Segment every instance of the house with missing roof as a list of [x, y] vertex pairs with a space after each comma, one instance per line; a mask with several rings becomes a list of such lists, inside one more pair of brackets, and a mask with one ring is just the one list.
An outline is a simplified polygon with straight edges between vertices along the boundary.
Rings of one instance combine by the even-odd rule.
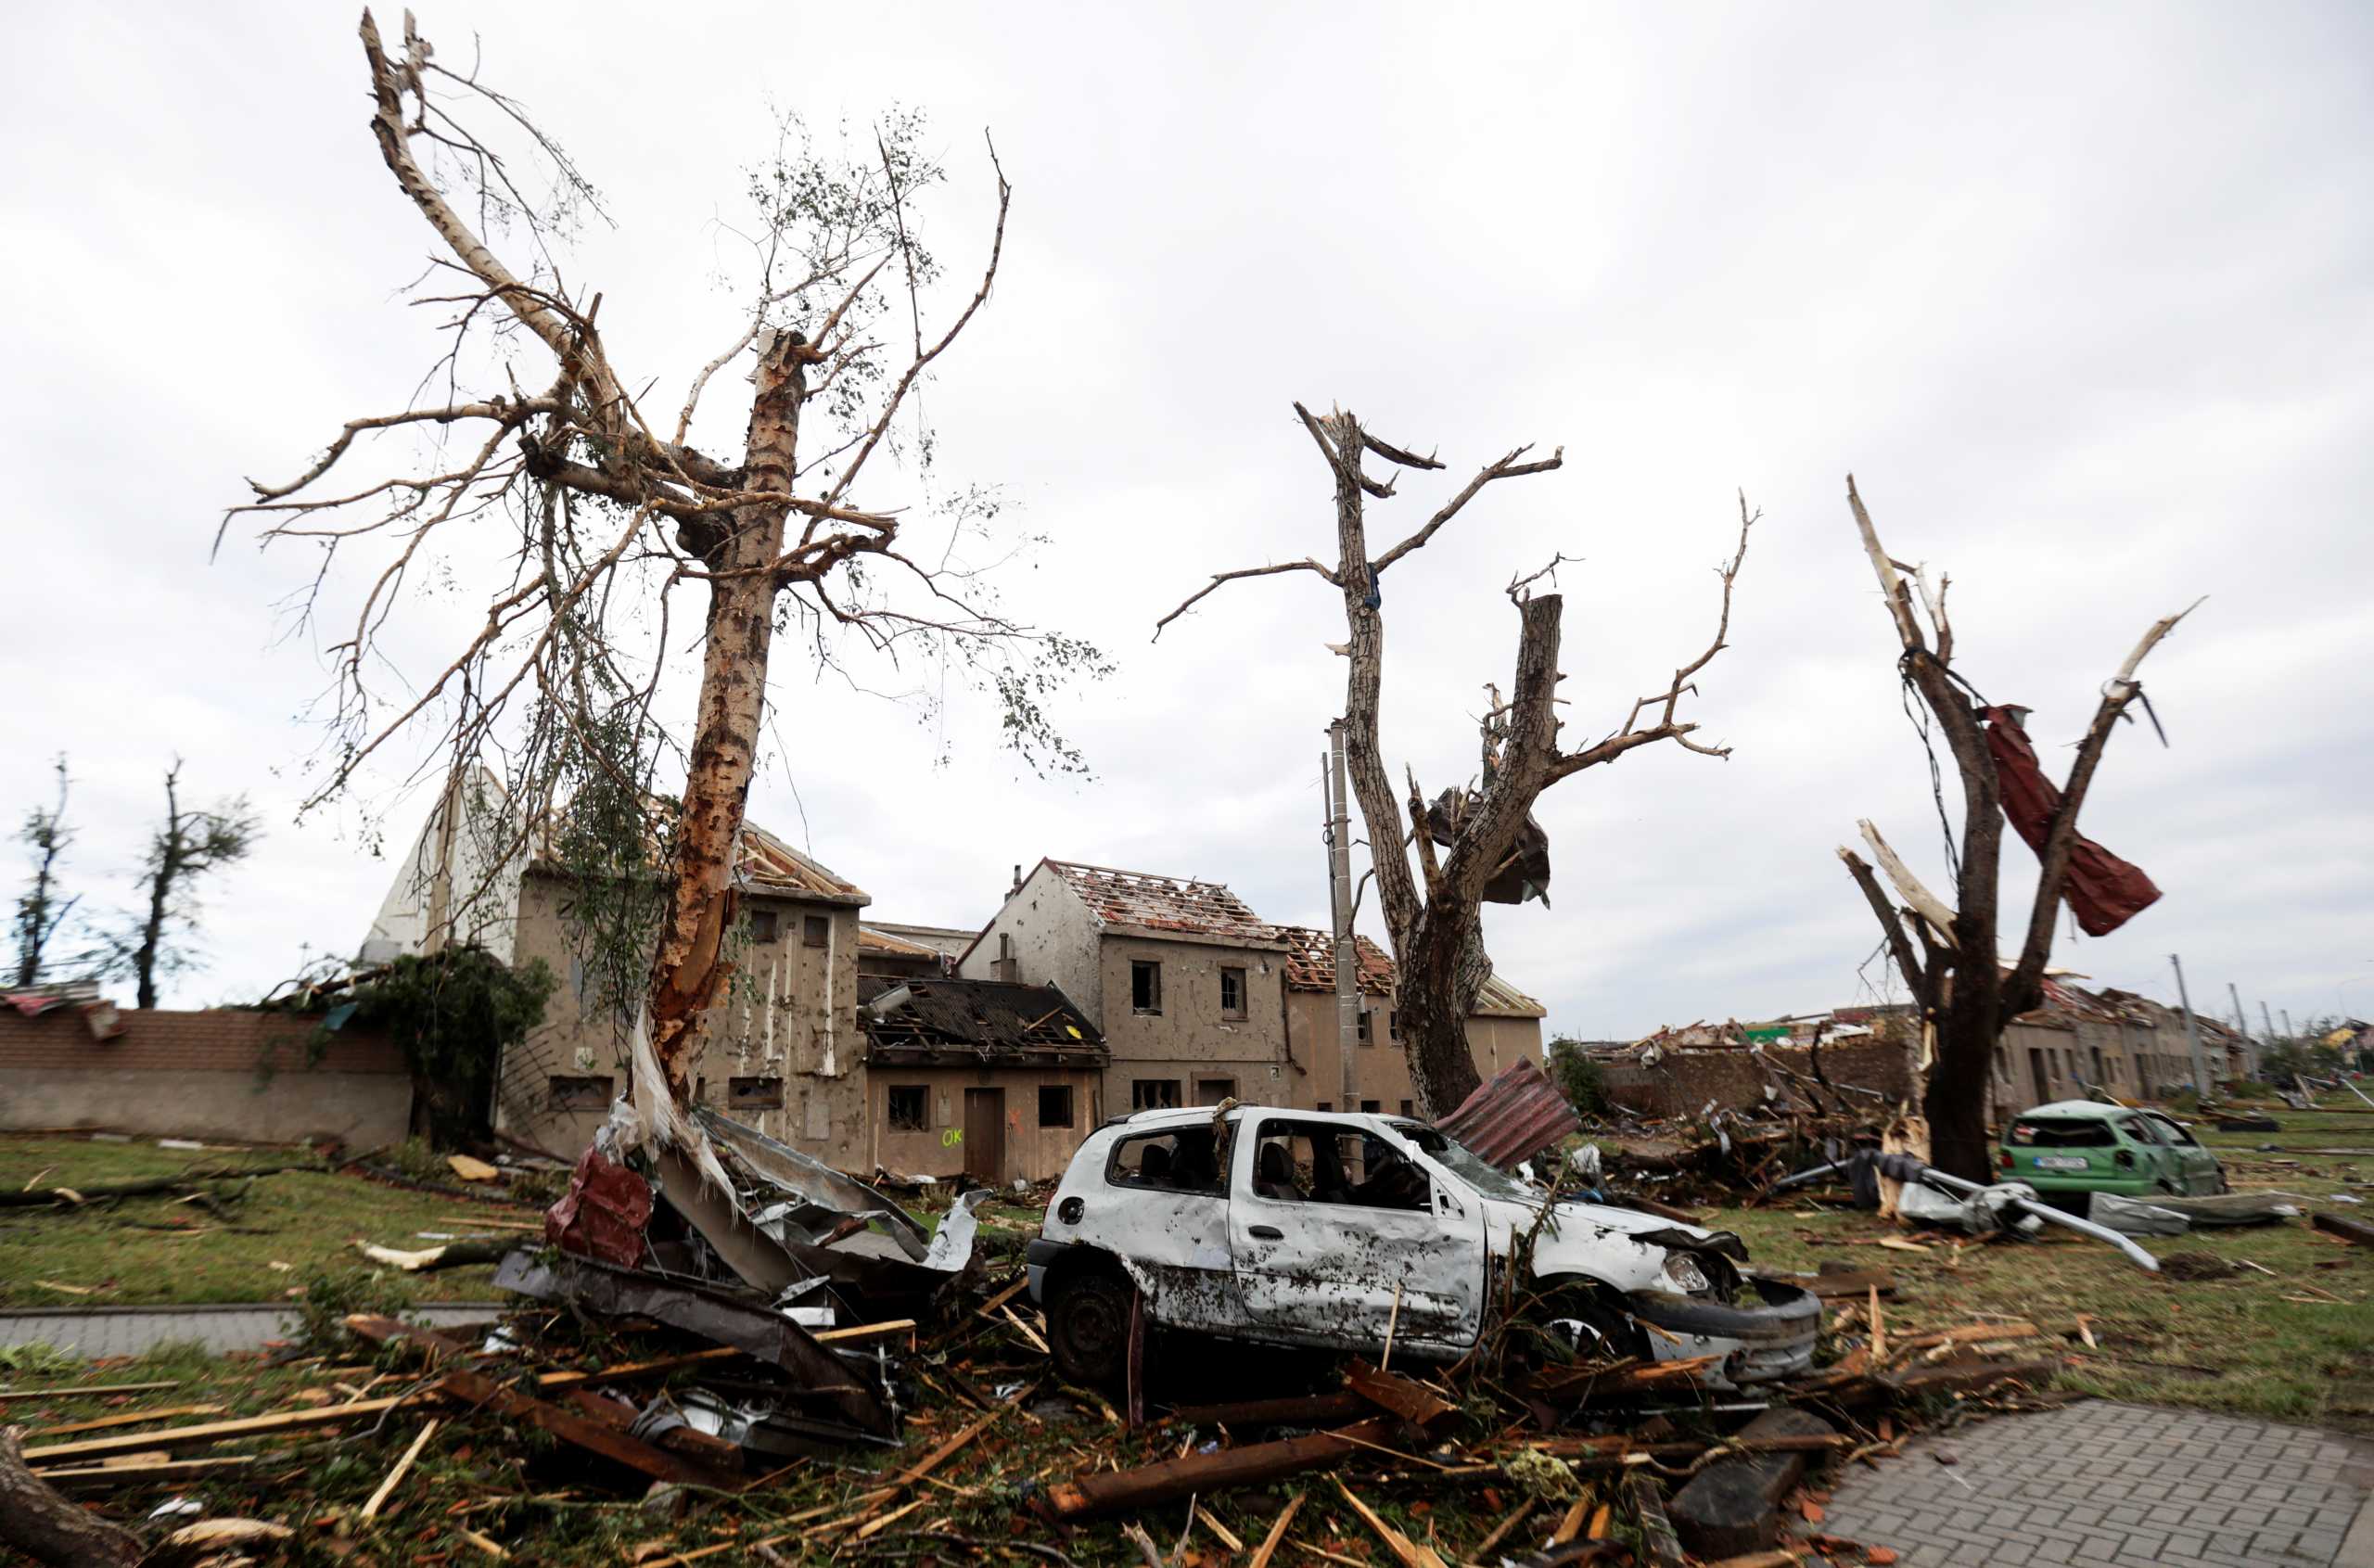
[[[959, 976], [1056, 987], [1096, 1026], [1109, 1055], [1095, 1112], [1082, 1130], [1106, 1116], [1162, 1106], [1217, 1103], [1227, 1099], [1334, 1110], [1342, 1095], [1332, 949], [1323, 932], [1269, 924], [1223, 885], [1049, 859], [1018, 878], [1001, 909], [955, 963]], [[1355, 1069], [1356, 1109], [1414, 1110], [1414, 1095], [1395, 1018], [1393, 961], [1364, 938], [1359, 942], [1361, 1021]], [[1541, 1005], [1496, 976], [1468, 1026], [1479, 1070], [1487, 1077], [1525, 1052], [1539, 1059]]]

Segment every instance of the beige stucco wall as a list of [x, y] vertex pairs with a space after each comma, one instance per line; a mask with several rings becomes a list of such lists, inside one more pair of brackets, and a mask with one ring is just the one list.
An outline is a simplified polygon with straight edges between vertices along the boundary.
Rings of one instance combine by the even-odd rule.
[[[858, 909], [752, 890], [742, 899], [745, 912], [774, 911], [778, 932], [772, 942], [753, 942], [737, 956], [738, 971], [708, 1021], [709, 1043], [695, 1071], [701, 1101], [786, 1143], [836, 1163], [853, 1163], [865, 1143], [864, 1038], [857, 1017]], [[561, 1110], [553, 1105], [549, 1081], [555, 1077], [609, 1077], [619, 1090], [628, 1082], [626, 1046], [619, 1022], [587, 998], [561, 908], [566, 886], [556, 878], [533, 873], [523, 880], [517, 936], [519, 959], [542, 958], [560, 980], [541, 1024], [505, 1058], [498, 1097], [498, 1129], [569, 1157], [582, 1149], [606, 1115], [606, 1109]], [[729, 1104], [729, 1080], [735, 1077], [784, 1078], [783, 1106], [764, 1109]], [[828, 920], [828, 945], [821, 950], [804, 945], [804, 918], [811, 913]]]
[[[868, 1149], [863, 1169], [879, 1166], [895, 1174], [948, 1177], [966, 1169], [964, 1134], [966, 1089], [999, 1089], [1004, 1092], [1003, 1161], [996, 1179], [1051, 1179], [1061, 1176], [1078, 1146], [1105, 1117], [1097, 1071], [1091, 1069], [915, 1067], [877, 1064], [869, 1067], [867, 1092]], [[915, 1085], [925, 1087], [928, 1126], [921, 1132], [891, 1128], [887, 1113], [889, 1089]], [[1066, 1084], [1073, 1088], [1073, 1125], [1041, 1128], [1037, 1122], [1040, 1087]]]
[[[1179, 1080], [1181, 1104], [1198, 1103], [1197, 1083], [1229, 1079], [1234, 1097], [1252, 1103], [1273, 1103], [1284, 1082], [1283, 955], [1280, 952], [1107, 933], [1101, 941], [1100, 990], [1110, 1002], [1098, 1021], [1112, 1056], [1106, 1080], [1117, 1115], [1131, 1108], [1131, 1082], [1141, 1078]], [[1161, 1013], [1142, 1015], [1131, 1008], [1133, 962], [1161, 963]], [[1221, 1013], [1219, 971], [1225, 966], [1244, 969], [1246, 986], [1245, 1017], [1233, 1020]]]
[[[1291, 989], [1287, 992], [1292, 1057], [1305, 1071], [1289, 1070], [1286, 1081], [1291, 1105], [1313, 1109], [1322, 1102], [1336, 1109], [1354, 1108], [1335, 1104], [1341, 1097], [1339, 1034], [1334, 993]], [[1372, 1012], [1371, 1044], [1354, 1047], [1357, 1100], [1388, 1113], [1399, 1112], [1406, 1103], [1415, 1108], [1415, 1092], [1403, 1042], [1391, 1033], [1393, 996], [1362, 995], [1362, 1005]], [[1477, 1015], [1469, 1018], [1467, 1030], [1472, 1057], [1480, 1075], [1487, 1079], [1525, 1054], [1540, 1060], [1540, 1024], [1538, 1019]]]
[[[2189, 1047], [2181, 1031], [2163, 1031], [2150, 1025], [2078, 1017], [2069, 1028], [2031, 1022], [2016, 1022], [2005, 1030], [1996, 1059], [1996, 1110], [1998, 1116], [2013, 1115], [2040, 1103], [2083, 1097], [2087, 1089], [2080, 1077], [2123, 1099], [2153, 1097], [2192, 1078]], [[2048, 1090], [2041, 1097], [2036, 1090], [2032, 1052], [2041, 1052]], [[2095, 1052], [2100, 1052], [2100, 1073], [2096, 1072]]]
[[956, 967], [959, 976], [985, 981], [1002, 978], [996, 965], [1002, 934], [1009, 938], [1017, 963], [1011, 978], [1025, 984], [1057, 986], [1086, 1015], [1103, 1026], [1102, 971], [1096, 957], [1101, 927], [1091, 913], [1055, 873], [1043, 863], [1035, 867], [984, 929], [980, 937]]

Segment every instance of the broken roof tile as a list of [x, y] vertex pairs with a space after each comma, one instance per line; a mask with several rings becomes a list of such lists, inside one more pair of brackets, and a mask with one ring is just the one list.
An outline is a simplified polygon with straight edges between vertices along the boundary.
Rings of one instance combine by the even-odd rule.
[[1071, 888], [1102, 924], [1132, 927], [1155, 933], [1201, 937], [1230, 944], [1274, 948], [1280, 943], [1277, 933], [1224, 885], [1047, 859], [1041, 861]]

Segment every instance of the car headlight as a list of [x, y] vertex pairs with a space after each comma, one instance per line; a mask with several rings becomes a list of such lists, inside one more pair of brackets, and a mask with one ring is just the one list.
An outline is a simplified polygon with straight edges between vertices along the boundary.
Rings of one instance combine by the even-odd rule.
[[1664, 1275], [1676, 1288], [1686, 1294], [1704, 1293], [1712, 1288], [1711, 1281], [1694, 1257], [1675, 1251], [1667, 1255], [1663, 1268]]

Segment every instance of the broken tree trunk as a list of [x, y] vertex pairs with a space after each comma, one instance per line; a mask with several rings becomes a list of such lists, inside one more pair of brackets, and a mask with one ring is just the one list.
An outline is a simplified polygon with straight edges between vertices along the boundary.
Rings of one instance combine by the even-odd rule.
[[0, 1429], [0, 1543], [38, 1563], [61, 1568], [108, 1568], [137, 1562], [143, 1553], [140, 1541], [132, 1533], [85, 1511], [68, 1500], [26, 1469], [19, 1449], [19, 1428]]
[[[1771, 1546], [1779, 1536], [1780, 1498], [1800, 1480], [1807, 1462], [1804, 1452], [1766, 1451], [1717, 1460], [1685, 1485], [1674, 1498], [1668, 1512], [1681, 1541], [1695, 1554], [1708, 1559], [1748, 1552]], [[1803, 1411], [1782, 1409], [1768, 1411], [1750, 1423], [1741, 1435], [1752, 1439], [1835, 1436], [1828, 1422]]]

